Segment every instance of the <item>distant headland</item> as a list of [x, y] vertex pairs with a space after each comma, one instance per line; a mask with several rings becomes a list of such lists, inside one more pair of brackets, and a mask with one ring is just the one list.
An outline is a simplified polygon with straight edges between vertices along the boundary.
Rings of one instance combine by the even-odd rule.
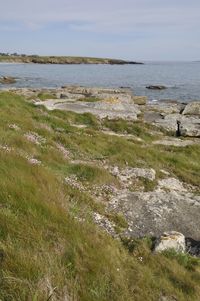
[[46, 64], [103, 64], [116, 65], [137, 64], [143, 64], [142, 62], [130, 61], [118, 59], [103, 58], [85, 57], [62, 56], [47, 56], [31, 55], [19, 54], [15, 53], [11, 54], [7, 53], [0, 53], [0, 62], [13, 63], [25, 63]]

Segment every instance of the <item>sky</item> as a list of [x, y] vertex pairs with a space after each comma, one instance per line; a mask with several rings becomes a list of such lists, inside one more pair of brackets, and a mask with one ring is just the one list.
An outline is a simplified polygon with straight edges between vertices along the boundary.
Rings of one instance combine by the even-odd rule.
[[148, 60], [200, 60], [200, 0], [33, 0], [0, 0], [0, 52], [19, 53], [45, 55], [61, 55], [84, 56], [118, 58], [143, 61]]

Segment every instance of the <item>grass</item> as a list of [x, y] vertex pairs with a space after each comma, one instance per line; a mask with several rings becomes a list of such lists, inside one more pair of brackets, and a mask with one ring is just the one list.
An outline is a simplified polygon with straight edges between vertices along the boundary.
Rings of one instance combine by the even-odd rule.
[[51, 94], [52, 93], [47, 93], [41, 92], [42, 93], [38, 93], [37, 97], [41, 100], [44, 101], [48, 99], [56, 99], [56, 97], [53, 93]]
[[151, 129], [156, 129], [152, 126], [147, 124], [140, 121], [134, 122], [121, 119], [113, 120], [105, 119], [103, 123], [104, 126], [109, 129], [117, 133], [127, 134], [131, 134], [136, 136], [147, 141], [149, 141], [153, 140], [153, 136], [150, 132]]
[[79, 180], [84, 183], [87, 182], [85, 183], [100, 184], [98, 185], [105, 184], [111, 184], [116, 182], [115, 178], [112, 176], [111, 176], [109, 172], [102, 168], [96, 167], [98, 166], [93, 166], [85, 164], [69, 164], [67, 168], [67, 173], [70, 174], [76, 175]]
[[[184, 256], [170, 253], [166, 254], [151, 254], [151, 239], [128, 242], [114, 239], [99, 229], [93, 222], [92, 215], [93, 211], [105, 214], [104, 207], [97, 203], [90, 194], [73, 188], [65, 183], [64, 178], [69, 175], [76, 175], [79, 181], [90, 186], [110, 183], [117, 185], [116, 180], [107, 171], [100, 167], [81, 163], [72, 164], [56, 147], [56, 143], [61, 143], [69, 152], [72, 159], [77, 160], [104, 160], [109, 164], [137, 166], [153, 167], [157, 169], [164, 168], [172, 172], [189, 183], [198, 185], [200, 179], [199, 164], [200, 146], [190, 146], [183, 148], [181, 152], [172, 147], [157, 146], [138, 144], [120, 137], [108, 136], [100, 132], [101, 122], [89, 114], [80, 115], [75, 113], [58, 111], [48, 112], [44, 107], [36, 107], [26, 101], [21, 97], [10, 93], [0, 92], [0, 145], [10, 149], [0, 148], [0, 300], [11, 301], [79, 300], [84, 301], [92, 300], [137, 301], [143, 300], [156, 301], [162, 296], [173, 297], [181, 301], [195, 301], [200, 299], [200, 273], [199, 260]], [[119, 231], [127, 227], [126, 222], [121, 214], [115, 215], [109, 214], [109, 218], [115, 222]], [[36, 133], [45, 139], [45, 143], [36, 144], [26, 139], [26, 132]], [[32, 157], [41, 159], [42, 165], [31, 165], [21, 152], [27, 153]], [[88, 128], [78, 129], [70, 124], [86, 124]], [[19, 128], [9, 127], [15, 123]]]
[[101, 99], [97, 97], [91, 96], [90, 97], [88, 96], [89, 97], [79, 98], [78, 101], [89, 102], [94, 102], [101, 101]]

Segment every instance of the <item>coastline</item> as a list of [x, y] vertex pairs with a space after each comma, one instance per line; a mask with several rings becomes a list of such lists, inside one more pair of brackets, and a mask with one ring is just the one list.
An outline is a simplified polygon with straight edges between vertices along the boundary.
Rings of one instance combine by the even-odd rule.
[[28, 63], [39, 64], [53, 64], [70, 65], [75, 64], [79, 65], [84, 64], [94, 64], [98, 65], [102, 64], [115, 65], [127, 65], [131, 64], [132, 65], [137, 64], [141, 65], [145, 63], [140, 62], [125, 60], [117, 59], [103, 58], [83, 57], [58, 56], [14, 56], [10, 55], [8, 56], [0, 56], [0, 62], [10, 63], [23, 63], [30, 64]]

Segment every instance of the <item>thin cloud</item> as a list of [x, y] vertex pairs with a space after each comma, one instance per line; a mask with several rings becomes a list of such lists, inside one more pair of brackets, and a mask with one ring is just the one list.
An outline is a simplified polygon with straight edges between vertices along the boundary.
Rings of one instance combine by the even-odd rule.
[[[189, 26], [199, 24], [199, 14], [200, 4], [196, 1], [178, 1], [136, 0], [125, 0], [121, 1], [117, 0], [95, 0], [75, 0], [71, 1], [67, 0], [37, 0], [33, 1], [27, 0], [8, 0], [0, 6], [2, 6], [0, 13], [0, 19], [8, 21], [11, 20], [22, 22], [27, 26], [27, 28], [36, 30], [43, 26], [47, 25], [52, 22], [65, 22], [72, 23], [72, 29], [89, 31], [91, 30], [116, 32], [121, 31], [129, 31], [134, 30], [134, 27], [141, 26], [144, 28], [151, 26], [162, 26], [169, 25], [178, 26], [186, 24]], [[8, 9], [12, 6], [12, 10]]]
[[[150, 59], [155, 52], [155, 57], [160, 57], [172, 56], [177, 57], [182, 56], [189, 57], [190, 53], [194, 56], [198, 56], [200, 29], [200, 0], [194, 0], [100, 0], [17, 0], [1, 0], [0, 20], [1, 42], [5, 49], [19, 49], [19, 44], [23, 52], [31, 52], [33, 47], [35, 52], [46, 52], [50, 50], [55, 53], [75, 53], [81, 55], [93, 55], [127, 57]], [[158, 50], [150, 51], [150, 49], [154, 49], [155, 45], [161, 49], [160, 54]], [[16, 39], [20, 42], [17, 45]], [[29, 43], [25, 42], [30, 39]]]

